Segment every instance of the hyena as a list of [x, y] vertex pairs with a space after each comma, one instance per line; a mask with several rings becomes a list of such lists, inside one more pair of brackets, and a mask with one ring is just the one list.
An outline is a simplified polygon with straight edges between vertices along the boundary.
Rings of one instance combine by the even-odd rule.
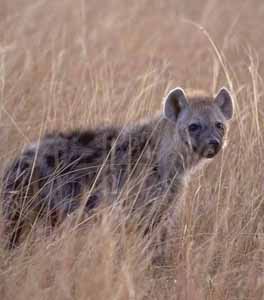
[[3, 180], [3, 190], [2, 209], [5, 222], [5, 230], [9, 238], [9, 246], [13, 247], [19, 242], [19, 238], [24, 225], [28, 222], [32, 224], [38, 218], [46, 218], [52, 226], [60, 222], [69, 214], [82, 205], [85, 212], [90, 213], [104, 200], [110, 204], [116, 203], [127, 185], [126, 201], [134, 214], [149, 216], [147, 230], [155, 227], [166, 214], [175, 204], [183, 192], [188, 177], [202, 162], [211, 160], [219, 151], [225, 143], [228, 123], [233, 114], [233, 107], [231, 95], [226, 88], [220, 89], [216, 96], [206, 96], [197, 94], [187, 95], [182, 88], [175, 88], [168, 93], [163, 102], [163, 111], [151, 119], [135, 125], [120, 127], [109, 127], [90, 130], [78, 130], [64, 133], [60, 132], [49, 134], [38, 143], [30, 145], [10, 164], [5, 173]]

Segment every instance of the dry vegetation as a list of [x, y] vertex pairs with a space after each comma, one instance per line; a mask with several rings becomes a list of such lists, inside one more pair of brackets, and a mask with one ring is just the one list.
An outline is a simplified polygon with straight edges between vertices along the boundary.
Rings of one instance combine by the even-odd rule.
[[[1, 173], [8, 161], [28, 142], [37, 139], [47, 131], [55, 128], [66, 129], [75, 127], [94, 126], [100, 123], [124, 123], [151, 114], [160, 107], [161, 99], [169, 88], [180, 85], [187, 88], [198, 88], [214, 92], [223, 84], [228, 85], [235, 95], [236, 115], [231, 127], [229, 145], [217, 159], [193, 179], [184, 202], [177, 214], [178, 227], [170, 244], [170, 256], [167, 263], [160, 267], [150, 265], [150, 253], [147, 244], [139, 235], [125, 233], [122, 229], [122, 218], [117, 218], [113, 210], [105, 212], [100, 221], [80, 230], [67, 227], [47, 238], [39, 232], [33, 247], [28, 247], [29, 240], [19, 249], [11, 253], [0, 248], [0, 299], [235, 299], [263, 299], [264, 289], [264, 185], [263, 118], [264, 114], [263, 87], [264, 66], [262, 60], [264, 53], [263, 31], [264, 5], [262, 1], [214, 1], [171, 1], [145, 0], [141, 1], [47, 0], [0, 0], [0, 87]], [[200, 28], [186, 20], [201, 24]]]

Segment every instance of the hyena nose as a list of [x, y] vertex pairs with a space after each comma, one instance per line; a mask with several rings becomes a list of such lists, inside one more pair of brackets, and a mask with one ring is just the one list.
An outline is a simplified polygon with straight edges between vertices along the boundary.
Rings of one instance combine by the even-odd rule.
[[209, 146], [213, 148], [216, 154], [219, 150], [220, 148], [220, 142], [216, 139], [211, 139], [208, 144], [209, 144]]

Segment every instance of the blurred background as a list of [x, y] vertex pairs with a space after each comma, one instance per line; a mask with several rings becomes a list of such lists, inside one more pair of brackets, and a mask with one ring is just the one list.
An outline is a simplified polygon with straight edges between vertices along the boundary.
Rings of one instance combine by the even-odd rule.
[[[22, 251], [16, 259], [1, 249], [0, 295], [5, 299], [87, 299], [87, 295], [94, 299], [263, 299], [264, 289], [263, 271], [264, 203], [263, 105], [264, 2], [260, 0], [240, 1], [143, 0], [139, 1], [111, 0], [106, 1], [94, 0], [0, 0], [0, 136], [1, 174], [8, 161], [28, 143], [39, 138], [47, 131], [114, 123], [123, 124], [151, 115], [160, 108], [162, 99], [168, 90], [176, 86], [194, 89], [203, 89], [212, 95], [224, 84], [232, 91], [236, 108], [236, 114], [231, 126], [228, 145], [223, 153], [207, 168], [194, 177], [187, 194], [185, 205], [179, 213], [181, 224], [174, 241], [174, 258], [169, 267], [154, 276], [138, 257], [142, 244], [133, 242], [134, 250], [122, 259], [122, 266], [118, 271], [109, 264], [118, 253], [113, 245], [117, 241], [110, 231], [104, 232], [105, 227], [99, 227], [89, 235], [90, 242], [84, 246], [92, 251], [76, 252], [75, 245], [76, 240], [69, 237], [53, 248], [43, 242], [32, 255]], [[89, 256], [94, 250], [97, 254], [96, 258]], [[95, 288], [88, 284], [90, 279]]]

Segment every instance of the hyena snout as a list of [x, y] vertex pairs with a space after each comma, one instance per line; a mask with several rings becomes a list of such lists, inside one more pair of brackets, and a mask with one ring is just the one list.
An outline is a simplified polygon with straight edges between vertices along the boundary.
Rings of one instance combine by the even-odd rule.
[[213, 158], [220, 150], [222, 146], [222, 145], [221, 141], [216, 138], [212, 138], [210, 139], [209, 139], [205, 146], [203, 148], [202, 152], [202, 156], [206, 158]]

